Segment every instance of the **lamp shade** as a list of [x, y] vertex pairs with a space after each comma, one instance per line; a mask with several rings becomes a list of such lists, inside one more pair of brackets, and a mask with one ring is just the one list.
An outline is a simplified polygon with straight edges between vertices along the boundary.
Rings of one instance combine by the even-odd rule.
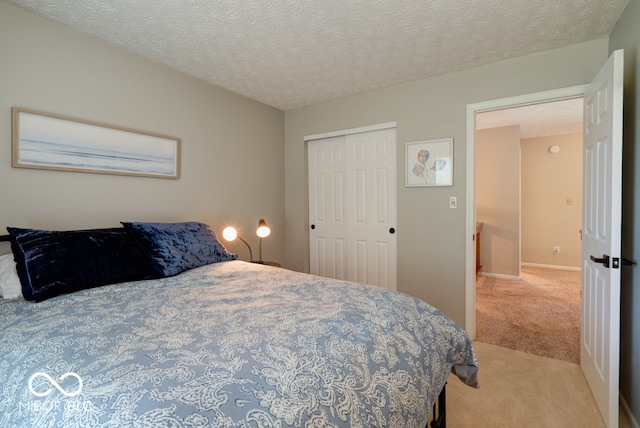
[[270, 235], [270, 229], [267, 225], [264, 219], [260, 219], [258, 225], [258, 229], [257, 227], [256, 233], [260, 238], [264, 238]]
[[239, 236], [237, 231], [234, 227], [230, 226], [228, 226], [223, 230], [222, 234], [225, 240], [229, 241], [233, 241], [237, 239], [238, 239], [247, 246], [250, 256], [250, 260], [253, 261], [253, 256], [251, 247], [248, 242], [244, 240], [241, 236]]
[[233, 241], [237, 238], [238, 234], [236, 229], [231, 226], [227, 226], [223, 231], [223, 236], [225, 240], [229, 241]]

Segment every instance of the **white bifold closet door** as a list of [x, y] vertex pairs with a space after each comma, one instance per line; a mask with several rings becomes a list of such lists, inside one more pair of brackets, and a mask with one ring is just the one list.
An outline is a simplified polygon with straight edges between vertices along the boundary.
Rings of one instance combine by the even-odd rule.
[[397, 289], [397, 281], [396, 146], [396, 128], [388, 128], [312, 140], [308, 142], [309, 192], [309, 211], [310, 273], [317, 275], [369, 284], [391, 289]]

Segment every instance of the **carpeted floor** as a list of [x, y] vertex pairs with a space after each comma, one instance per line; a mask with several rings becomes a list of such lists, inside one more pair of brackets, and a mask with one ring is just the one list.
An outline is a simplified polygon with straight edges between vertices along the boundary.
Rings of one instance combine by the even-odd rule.
[[524, 352], [579, 364], [580, 356], [580, 328], [581, 300], [580, 296], [581, 276], [580, 271], [574, 271], [529, 267], [523, 267], [521, 271], [521, 280], [508, 280], [482, 276], [478, 278], [476, 289], [476, 333], [478, 341]]
[[[480, 389], [472, 389], [451, 375], [447, 387], [447, 426], [451, 428], [496, 427], [593, 428], [606, 428], [579, 366], [563, 361], [546, 358], [475, 341], [474, 346], [479, 362], [479, 377]], [[631, 428], [630, 423], [621, 412], [619, 428]]]

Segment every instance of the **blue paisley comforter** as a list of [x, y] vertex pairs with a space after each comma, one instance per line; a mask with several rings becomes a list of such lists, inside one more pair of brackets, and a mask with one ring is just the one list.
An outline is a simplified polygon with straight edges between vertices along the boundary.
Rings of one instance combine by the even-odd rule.
[[431, 407], [451, 371], [471, 386], [476, 386], [477, 361], [467, 334], [436, 309], [417, 299], [396, 292], [232, 260], [197, 268], [173, 277], [156, 280], [124, 283], [96, 288], [54, 298], [37, 304], [20, 300], [0, 302], [0, 426], [5, 427], [346, 427], [424, 427]]

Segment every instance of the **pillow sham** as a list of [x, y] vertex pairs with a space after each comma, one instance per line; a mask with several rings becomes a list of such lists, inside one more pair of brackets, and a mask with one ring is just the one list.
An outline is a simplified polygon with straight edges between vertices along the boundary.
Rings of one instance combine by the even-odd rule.
[[154, 278], [159, 277], [146, 257], [123, 228], [63, 231], [51, 231], [8, 227], [12, 249], [15, 259], [23, 296], [27, 300], [41, 301], [58, 295], [115, 283]]
[[167, 223], [156, 223], [122, 222], [124, 227], [149, 257], [156, 271], [163, 276], [172, 276], [189, 269], [208, 264], [237, 259], [237, 254], [230, 253], [219, 241], [215, 233], [205, 224], [197, 222]]
[[19, 278], [16, 269], [16, 265], [13, 254], [6, 254], [1, 256], [0, 257], [0, 296], [4, 299], [12, 299], [22, 297], [21, 286]]

